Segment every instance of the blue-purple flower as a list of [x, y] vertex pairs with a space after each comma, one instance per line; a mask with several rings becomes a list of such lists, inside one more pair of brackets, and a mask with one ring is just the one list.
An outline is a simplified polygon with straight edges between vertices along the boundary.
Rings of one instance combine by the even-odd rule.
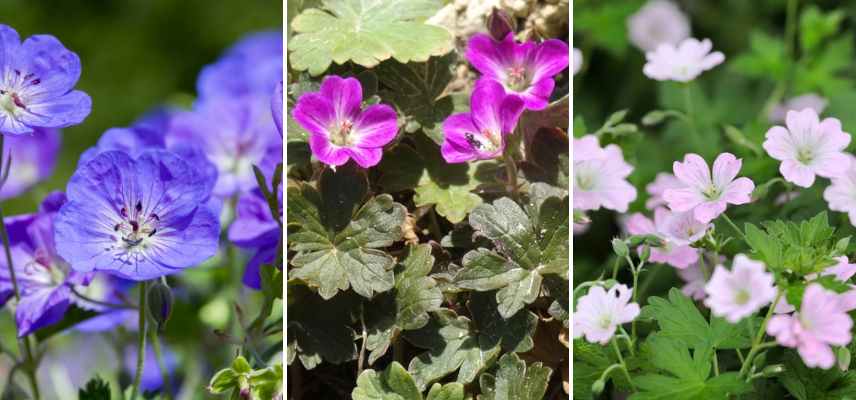
[[139, 281], [152, 279], [174, 273], [199, 264], [217, 253], [220, 226], [218, 218], [205, 204], [210, 196], [210, 187], [205, 181], [202, 173], [180, 156], [164, 150], [149, 150], [134, 158], [123, 152], [109, 151], [99, 154], [78, 168], [67, 186], [68, 201], [60, 210], [56, 220], [56, 240], [58, 253], [77, 271], [104, 271], [122, 278]]
[[[261, 288], [260, 279], [260, 268], [262, 264], [269, 264], [274, 262], [281, 233], [280, 226], [271, 214], [270, 207], [260, 191], [256, 189], [240, 197], [236, 209], [236, 217], [229, 230], [229, 240], [239, 247], [257, 251], [248, 263], [243, 279], [244, 284], [249, 287], [257, 289]], [[282, 194], [281, 190], [279, 194], [281, 200]]]
[[46, 179], [53, 173], [60, 145], [60, 135], [58, 129], [50, 129], [36, 128], [32, 135], [11, 135], [6, 138], [6, 152], [12, 156], [13, 164], [6, 182], [0, 189], [0, 200], [12, 198], [26, 191], [36, 184]]
[[281, 80], [276, 87], [273, 95], [271, 99], [271, 109], [274, 120], [281, 137], [283, 134], [283, 102], [284, 98], [283, 83]]
[[[163, 383], [163, 375], [157, 361], [156, 354], [151, 346], [147, 346], [145, 356], [140, 385], [141, 392], [152, 392], [161, 390]], [[162, 353], [162, 359], [168, 376], [172, 377], [178, 365], [178, 360], [174, 352], [164, 343], [161, 347]], [[137, 349], [133, 346], [126, 346], [123, 356], [123, 363], [125, 371], [133, 376], [137, 362]], [[174, 377], [169, 380], [175, 382]]]
[[372, 105], [363, 110], [361, 106], [363, 93], [360, 82], [354, 78], [342, 78], [331, 74], [325, 78], [320, 87], [320, 91], [303, 94], [299, 99], [292, 113], [295, 120], [310, 133], [309, 144], [313, 155], [323, 163], [334, 166], [341, 166], [351, 159], [364, 168], [369, 168], [379, 163], [383, 153], [383, 147], [394, 139], [398, 131], [397, 116], [393, 108], [384, 104]]
[[21, 42], [19, 35], [12, 27], [0, 24], [0, 134], [17, 135], [32, 133], [36, 128], [59, 128], [78, 124], [88, 116], [91, 110], [91, 99], [87, 94], [74, 88], [81, 74], [81, 64], [78, 56], [64, 47], [58, 39], [50, 35], [34, 35]]
[[491, 80], [501, 84], [510, 93], [522, 98], [527, 109], [540, 110], [546, 107], [555, 85], [554, 76], [569, 66], [569, 50], [567, 44], [560, 40], [550, 39], [540, 43], [529, 41], [522, 43], [515, 43], [513, 32], [509, 32], [503, 41], [497, 41], [486, 34], [476, 34], [470, 39], [466, 52], [466, 58], [483, 75], [480, 80]]
[[225, 52], [224, 56], [214, 63], [203, 68], [198, 78], [197, 87], [200, 98], [206, 99], [216, 96], [232, 97], [249, 95], [260, 96], [269, 96], [276, 84], [282, 80], [283, 64], [283, 43], [281, 31], [271, 31], [251, 34], [238, 42]]
[[217, 177], [214, 194], [223, 198], [246, 192], [258, 186], [252, 166], [257, 165], [266, 173], [272, 173], [276, 166], [282, 159], [282, 140], [271, 117], [268, 93], [263, 97], [214, 97], [196, 104], [193, 111], [180, 112], [173, 117], [165, 139], [167, 148], [196, 147], [216, 167]]
[[[57, 211], [65, 201], [65, 195], [58, 192], [50, 195], [45, 199], [37, 213], [9, 218], [6, 222], [9, 234], [11, 254], [20, 296], [20, 301], [16, 304], [15, 314], [19, 337], [23, 337], [45, 326], [59, 322], [73, 301], [72, 286], [88, 284], [91, 275], [73, 270], [57, 252], [53, 234]], [[14, 297], [14, 289], [6, 257], [0, 257], [0, 306]]]
[[490, 159], [501, 156], [506, 144], [505, 136], [512, 133], [524, 108], [524, 101], [517, 96], [507, 94], [501, 85], [491, 80], [478, 80], [471, 96], [471, 111], [467, 113], [459, 113], [451, 115], [443, 122], [444, 141], [441, 147], [442, 156], [449, 163], [458, 163], [475, 160]]

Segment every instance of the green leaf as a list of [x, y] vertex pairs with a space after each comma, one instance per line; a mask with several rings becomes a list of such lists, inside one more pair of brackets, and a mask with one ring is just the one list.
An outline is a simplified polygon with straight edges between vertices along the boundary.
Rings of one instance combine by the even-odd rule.
[[843, 10], [836, 10], [824, 15], [820, 8], [815, 5], [809, 5], [802, 11], [799, 22], [800, 28], [800, 42], [803, 52], [810, 53], [817, 49], [821, 42], [832, 36], [838, 31], [839, 25], [845, 16]]
[[213, 394], [217, 394], [224, 393], [237, 387], [238, 387], [238, 376], [241, 375], [231, 368], [227, 368], [219, 371], [213, 376], [209, 383], [208, 390]]
[[442, 132], [441, 127], [443, 120], [453, 112], [454, 106], [452, 97], [445, 95], [445, 90], [452, 78], [452, 66], [456, 59], [456, 53], [452, 52], [442, 57], [432, 57], [426, 62], [413, 62], [405, 64], [394, 60], [389, 60], [380, 64], [377, 69], [380, 81], [386, 89], [380, 91], [380, 96], [383, 101], [394, 105], [398, 111], [404, 118], [405, 131], [411, 133], [421, 129], [431, 138], [439, 137], [442, 144]]
[[379, 373], [371, 369], [363, 371], [357, 379], [357, 387], [352, 391], [352, 400], [422, 400], [422, 395], [407, 370], [397, 362], [393, 361], [383, 372]]
[[249, 375], [249, 382], [253, 399], [273, 399], [283, 392], [283, 373], [281, 363], [276, 365], [259, 370], [252, 371]]
[[111, 400], [111, 393], [109, 384], [98, 376], [96, 376], [87, 382], [84, 388], [79, 389], [78, 394], [79, 400]]
[[291, 27], [296, 33], [287, 45], [290, 55], [290, 67], [297, 70], [307, 70], [314, 76], [321, 75], [333, 62], [343, 64], [349, 61], [367, 67], [373, 67], [385, 59], [393, 58], [404, 63], [415, 61], [425, 61], [431, 56], [443, 55], [453, 48], [452, 34], [442, 27], [424, 24], [425, 20], [436, 13], [443, 4], [438, 0], [326, 0], [322, 9], [307, 9], [293, 19]]
[[464, 267], [456, 274], [454, 283], [461, 288], [482, 291], [498, 290], [496, 294], [500, 314], [507, 319], [537, 298], [540, 292], [543, 275], [554, 274], [567, 278], [569, 209], [567, 197], [563, 199], [555, 196], [557, 192], [545, 184], [533, 184], [531, 199], [526, 211], [509, 198], [501, 198], [489, 205], [481, 205], [471, 213], [469, 220], [476, 233], [494, 242], [497, 250], [479, 248], [464, 255], [462, 262]]
[[395, 269], [395, 286], [393, 290], [377, 297], [365, 308], [367, 331], [368, 329], [367, 349], [371, 351], [369, 358], [369, 364], [373, 364], [379, 357], [386, 353], [392, 338], [402, 331], [407, 330], [419, 329], [427, 324], [430, 318], [428, 312], [439, 309], [443, 300], [443, 296], [435, 280], [428, 276], [434, 264], [434, 259], [431, 255], [431, 246], [427, 244], [409, 246], [407, 258]]
[[800, 400], [822, 400], [847, 399], [856, 397], [856, 374], [852, 371], [843, 372], [837, 368], [833, 368], [826, 370], [807, 367], [796, 352], [792, 350], [787, 350], [784, 355], [784, 372], [778, 376], [778, 380], [792, 396]]
[[777, 81], [783, 80], [787, 71], [789, 62], [785, 54], [784, 44], [781, 38], [771, 36], [759, 30], [754, 30], [750, 36], [750, 46], [749, 51], [737, 56], [730, 66], [738, 72], [751, 77]]
[[686, 344], [689, 348], [697, 349], [710, 347], [717, 348], [744, 348], [750, 346], [750, 338], [745, 330], [739, 328], [743, 325], [730, 324], [720, 318], [713, 317], [710, 324], [702, 315], [691, 299], [686, 296], [677, 288], [672, 288], [668, 294], [668, 300], [660, 297], [650, 297], [646, 306], [642, 310], [642, 318], [650, 318], [655, 319], [662, 330], [656, 334], [664, 338], [679, 340]]
[[347, 293], [326, 301], [306, 286], [289, 281], [287, 310], [288, 314], [288, 345], [290, 353], [289, 364], [296, 355], [306, 369], [312, 369], [323, 361], [337, 365], [357, 358], [357, 349], [353, 339], [355, 334], [350, 325], [355, 305], [359, 303], [353, 294]]
[[544, 400], [552, 370], [538, 362], [528, 365], [514, 353], [507, 353], [501, 357], [498, 363], [499, 367], [495, 375], [484, 373], [479, 380], [482, 393], [479, 397], [480, 400]]
[[522, 134], [525, 145], [525, 158], [520, 167], [529, 182], [543, 182], [563, 188], [568, 188], [568, 163], [569, 145], [567, 129], [567, 123], [569, 116], [569, 95], [564, 97], [548, 105], [545, 109], [538, 111], [529, 110], [524, 112], [518, 124], [518, 129]]
[[364, 176], [349, 164], [336, 171], [326, 170], [319, 181], [320, 193], [310, 186], [305, 184], [289, 187], [287, 191], [289, 225], [301, 228], [289, 235], [289, 247], [296, 252], [290, 263], [296, 268], [290, 270], [290, 278], [300, 279], [317, 288], [324, 299], [332, 298], [341, 290], [346, 290], [350, 287], [362, 296], [370, 298], [377, 292], [385, 292], [394, 286], [393, 269], [394, 259], [385, 252], [377, 249], [389, 246], [402, 237], [401, 227], [406, 213], [405, 207], [393, 201], [391, 195], [383, 194], [372, 198], [354, 212], [367, 190]]
[[470, 181], [462, 185], [451, 184], [447, 185], [434, 181], [429, 178], [424, 177], [416, 191], [414, 198], [417, 207], [433, 204], [435, 205], [436, 212], [453, 223], [457, 223], [465, 219], [470, 211], [474, 209], [483, 202], [482, 198], [472, 192], [477, 186], [477, 182]]
[[464, 386], [459, 383], [450, 383], [443, 385], [436, 383], [431, 387], [425, 400], [464, 400]]

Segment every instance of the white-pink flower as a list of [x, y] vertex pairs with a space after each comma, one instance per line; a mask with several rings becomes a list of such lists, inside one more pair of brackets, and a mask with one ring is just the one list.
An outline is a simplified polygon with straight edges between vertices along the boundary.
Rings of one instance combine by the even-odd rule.
[[742, 160], [729, 153], [721, 153], [714, 162], [712, 173], [704, 159], [699, 155], [690, 153], [686, 155], [683, 162], [674, 162], [673, 167], [674, 174], [681, 183], [683, 187], [664, 190], [663, 197], [672, 211], [679, 212], [687, 212], [691, 210], [698, 221], [705, 223], [709, 222], [725, 211], [728, 203], [737, 205], [751, 202], [751, 194], [755, 186], [751, 180], [745, 177], [735, 179], [742, 166]]
[[772, 158], [781, 161], [779, 170], [786, 180], [802, 187], [809, 187], [814, 183], [816, 175], [823, 177], [830, 178], [838, 176], [845, 172], [849, 164], [849, 158], [844, 152], [851, 139], [849, 134], [842, 131], [841, 122], [835, 118], [827, 118], [820, 121], [818, 115], [814, 110], [808, 108], [801, 111], [788, 111], [786, 118], [786, 128], [781, 126], [774, 126], [767, 131], [763, 147]]
[[812, 283], [805, 290], [800, 310], [792, 315], [776, 315], [771, 318], [767, 326], [767, 333], [775, 337], [781, 345], [797, 349], [805, 364], [810, 367], [831, 368], [835, 363], [835, 356], [830, 346], [846, 346], [851, 340], [851, 329], [853, 324], [842, 301], [843, 296], [823, 288], [820, 284]]
[[814, 93], [808, 93], [790, 99], [783, 103], [776, 105], [770, 112], [768, 118], [771, 123], [784, 123], [786, 120], [786, 116], [789, 111], [799, 111], [808, 108], [813, 109], [819, 116], [827, 106], [827, 100]]
[[618, 284], [606, 291], [603, 287], [595, 286], [590, 289], [587, 294], [579, 298], [577, 302], [577, 309], [573, 319], [573, 330], [575, 339], [584, 336], [587, 341], [594, 343], [607, 344], [614, 334], [619, 325], [630, 322], [638, 316], [640, 309], [638, 304], [629, 302], [633, 293], [626, 285]]
[[672, 44], [662, 43], [654, 51], [646, 53], [646, 63], [643, 68], [643, 73], [650, 78], [660, 81], [668, 80], [682, 82], [688, 82], [693, 80], [703, 72], [709, 70], [722, 63], [725, 59], [724, 54], [718, 51], [711, 53], [712, 45], [710, 39], [699, 40], [692, 38], [686, 38], [676, 46]]
[[703, 273], [701, 269], [700, 263], [696, 262], [691, 265], [687, 268], [676, 270], [680, 278], [685, 281], [685, 285], [681, 289], [682, 293], [691, 298], [697, 300], [703, 300], [706, 296], [705, 289], [706, 281]]
[[654, 235], [663, 240], [664, 246], [650, 248], [650, 261], [669, 264], [681, 270], [698, 261], [699, 257], [699, 250], [689, 246], [703, 237], [710, 225], [698, 222], [691, 213], [674, 213], [663, 207], [655, 209], [653, 221], [639, 212], [631, 215], [626, 224], [627, 232], [633, 235], [644, 235], [649, 234]]
[[583, 54], [581, 50], [573, 47], [572, 60], [572, 75], [576, 75], [582, 67], [583, 63]]
[[656, 175], [655, 180], [646, 186], [646, 190], [650, 196], [646, 203], [646, 208], [653, 210], [654, 209], [667, 203], [663, 197], [664, 192], [668, 189], [680, 188], [684, 186], [673, 174], [665, 172], [661, 172]]
[[771, 273], [766, 272], [764, 264], [750, 259], [741, 253], [735, 256], [731, 271], [718, 264], [704, 290], [708, 296], [704, 303], [709, 307], [714, 315], [722, 317], [734, 324], [757, 311], [775, 298], [777, 292], [773, 283], [774, 279]]
[[831, 178], [831, 184], [824, 190], [823, 197], [827, 202], [830, 210], [848, 213], [851, 224], [856, 226], [856, 157], [848, 156], [850, 160], [847, 168], [841, 175]]
[[659, 44], [664, 43], [675, 45], [690, 36], [690, 23], [687, 17], [673, 2], [665, 0], [650, 0], [633, 15], [629, 17], [627, 22], [630, 40], [634, 45], [646, 52], [655, 50]]
[[596, 137], [592, 134], [573, 141], [574, 172], [573, 207], [580, 210], [595, 210], [602, 207], [620, 212], [626, 212], [629, 205], [637, 196], [636, 189], [626, 179], [633, 170], [632, 166], [625, 162], [620, 148], [614, 144], [601, 148]]

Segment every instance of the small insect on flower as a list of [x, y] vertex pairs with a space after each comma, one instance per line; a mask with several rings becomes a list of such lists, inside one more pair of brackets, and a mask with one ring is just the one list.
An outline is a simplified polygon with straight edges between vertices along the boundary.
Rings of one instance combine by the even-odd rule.
[[664, 246], [651, 248], [650, 261], [658, 263], [667, 263], [679, 269], [685, 268], [698, 261], [700, 251], [689, 245], [702, 238], [711, 225], [698, 222], [691, 213], [674, 213], [665, 208], [661, 207], [655, 210], [653, 221], [640, 213], [636, 213], [630, 216], [626, 223], [628, 232], [633, 235], [641, 235], [652, 234], [664, 240]]
[[619, 284], [614, 286], [607, 291], [601, 286], [593, 286], [585, 296], [580, 297], [577, 303], [577, 309], [573, 319], [573, 331], [575, 339], [585, 336], [587, 341], [604, 345], [612, 338], [618, 326], [632, 321], [639, 315], [640, 309], [638, 304], [630, 302], [632, 291], [625, 285]]
[[755, 312], [772, 301], [776, 296], [776, 288], [773, 283], [773, 274], [766, 272], [764, 263], [752, 260], [742, 254], [737, 254], [734, 259], [731, 271], [727, 270], [723, 265], [717, 265], [705, 289], [707, 296], [705, 303], [714, 315], [722, 317], [732, 323], [736, 323]]
[[361, 106], [363, 93], [360, 82], [354, 78], [347, 78], [331, 75], [325, 78], [320, 87], [320, 91], [303, 94], [299, 99], [293, 110], [293, 116], [298, 123], [310, 133], [309, 142], [313, 155], [325, 165], [340, 166], [352, 159], [363, 168], [369, 168], [379, 163], [383, 153], [383, 147], [394, 139], [398, 132], [397, 115], [393, 108], [384, 104], [371, 105], [363, 110]]
[[625, 162], [620, 147], [614, 144], [601, 148], [597, 138], [593, 135], [587, 135], [581, 138], [573, 140], [573, 163], [574, 167], [573, 208], [581, 210], [595, 210], [602, 207], [620, 212], [625, 212], [632, 201], [636, 199], [637, 193], [635, 187], [628, 182], [627, 178], [633, 170], [632, 166]]
[[709, 70], [722, 63], [725, 59], [724, 54], [718, 51], [711, 53], [712, 45], [710, 39], [699, 40], [692, 38], [687, 38], [676, 45], [665, 43], [660, 44], [654, 51], [646, 53], [646, 63], [643, 68], [644, 74], [650, 78], [660, 81], [668, 80], [682, 82], [688, 82], [693, 80], [703, 72]]
[[825, 289], [819, 283], [811, 283], [805, 290], [800, 310], [792, 315], [776, 315], [771, 318], [767, 327], [767, 333], [776, 337], [777, 342], [784, 346], [797, 349], [807, 367], [831, 368], [835, 363], [835, 358], [831, 346], [845, 346], [852, 340], [851, 329], [854, 323], [847, 312], [852, 308], [845, 305], [844, 296]]
[[690, 23], [688, 18], [673, 2], [665, 0], [650, 0], [635, 13], [628, 18], [627, 23], [630, 41], [637, 47], [646, 52], [655, 50], [659, 45], [664, 43], [672, 45], [676, 45], [690, 36]]
[[86, 93], [73, 89], [81, 74], [81, 64], [78, 56], [64, 47], [58, 39], [50, 35], [35, 35], [28, 38], [22, 43], [18, 34], [12, 27], [0, 24], [0, 134], [17, 135], [32, 133], [36, 128], [59, 128], [79, 124], [88, 116], [91, 110], [91, 99]]
[[682, 188], [668, 189], [664, 192], [663, 197], [672, 211], [685, 212], [692, 210], [696, 219], [701, 222], [706, 223], [714, 219], [725, 211], [728, 203], [737, 205], [749, 203], [755, 186], [749, 178], [743, 177], [735, 179], [742, 166], [742, 160], [736, 158], [732, 153], [722, 153], [714, 160], [712, 177], [707, 162], [700, 156], [692, 153], [685, 155], [683, 162], [674, 162], [673, 171], [678, 180], [682, 182]]
[[763, 147], [772, 158], [781, 161], [779, 170], [785, 179], [801, 187], [809, 187], [813, 185], [816, 175], [828, 178], [837, 177], [847, 170], [849, 163], [849, 156], [844, 152], [851, 140], [850, 134], [842, 131], [841, 122], [835, 118], [826, 118], [821, 121], [813, 109], [807, 108], [800, 111], [788, 111], [786, 119], [787, 127], [775, 126], [767, 131]]
[[35, 128], [32, 135], [22, 135], [10, 136], [6, 138], [7, 152], [13, 156], [14, 164], [10, 171], [7, 179], [0, 189], [0, 199], [7, 199], [12, 198], [23, 193], [39, 182], [45, 180], [53, 173], [60, 147], [60, 131], [56, 129]]
[[210, 187], [194, 166], [175, 154], [164, 150], [149, 150], [135, 159], [122, 152], [112, 151], [101, 153], [79, 168], [72, 177], [67, 187], [68, 201], [59, 212], [56, 222], [57, 252], [77, 271], [104, 271], [125, 279], [143, 281], [179, 272], [183, 269], [197, 265], [216, 254], [218, 249], [219, 219], [205, 204], [210, 196]]
[[444, 141], [441, 147], [441, 152], [447, 163], [459, 163], [473, 160], [490, 159], [501, 156], [505, 146], [505, 136], [512, 133], [523, 110], [523, 101], [517, 97], [507, 94], [500, 84], [488, 80], [478, 80], [471, 96], [471, 111], [467, 113], [458, 113], [450, 116], [443, 122]]
[[540, 110], [546, 107], [555, 85], [554, 76], [569, 66], [569, 50], [567, 44], [560, 40], [550, 39], [540, 43], [530, 41], [520, 44], [515, 42], [513, 32], [509, 32], [502, 41], [497, 41], [486, 34], [480, 33], [475, 35], [469, 40], [466, 52], [466, 58], [483, 76], [478, 80], [489, 80], [501, 84], [506, 91], [523, 99], [527, 109]]

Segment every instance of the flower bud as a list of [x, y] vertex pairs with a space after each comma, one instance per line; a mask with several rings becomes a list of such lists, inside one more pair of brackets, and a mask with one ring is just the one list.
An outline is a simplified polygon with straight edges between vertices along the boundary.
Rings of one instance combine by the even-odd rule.
[[487, 28], [493, 40], [502, 41], [509, 33], [514, 31], [516, 25], [514, 19], [506, 12], [498, 8], [494, 8], [486, 22]]
[[157, 324], [158, 332], [163, 332], [165, 326], [171, 315], [174, 302], [174, 298], [170, 288], [162, 281], [155, 281], [149, 288], [147, 294], [147, 302], [149, 312], [152, 318]]
[[591, 390], [593, 394], [598, 395], [602, 393], [605, 388], [605, 384], [604, 380], [600, 379], [597, 379], [592, 385]]
[[765, 377], [773, 377], [785, 371], [785, 369], [784, 365], [780, 364], [773, 364], [775, 365], [770, 365], [766, 367], [762, 370], [762, 375]]
[[650, 246], [646, 245], [642, 246], [642, 251], [640, 255], [640, 259], [642, 262], [646, 262], [650, 259], [651, 251]]
[[848, 371], [851, 361], [851, 353], [847, 347], [840, 347], [835, 350], [836, 355], [836, 359], [837, 365], [842, 371]]
[[615, 254], [619, 257], [624, 258], [629, 254], [629, 250], [626, 242], [619, 238], [614, 238], [612, 241], [612, 247]]

